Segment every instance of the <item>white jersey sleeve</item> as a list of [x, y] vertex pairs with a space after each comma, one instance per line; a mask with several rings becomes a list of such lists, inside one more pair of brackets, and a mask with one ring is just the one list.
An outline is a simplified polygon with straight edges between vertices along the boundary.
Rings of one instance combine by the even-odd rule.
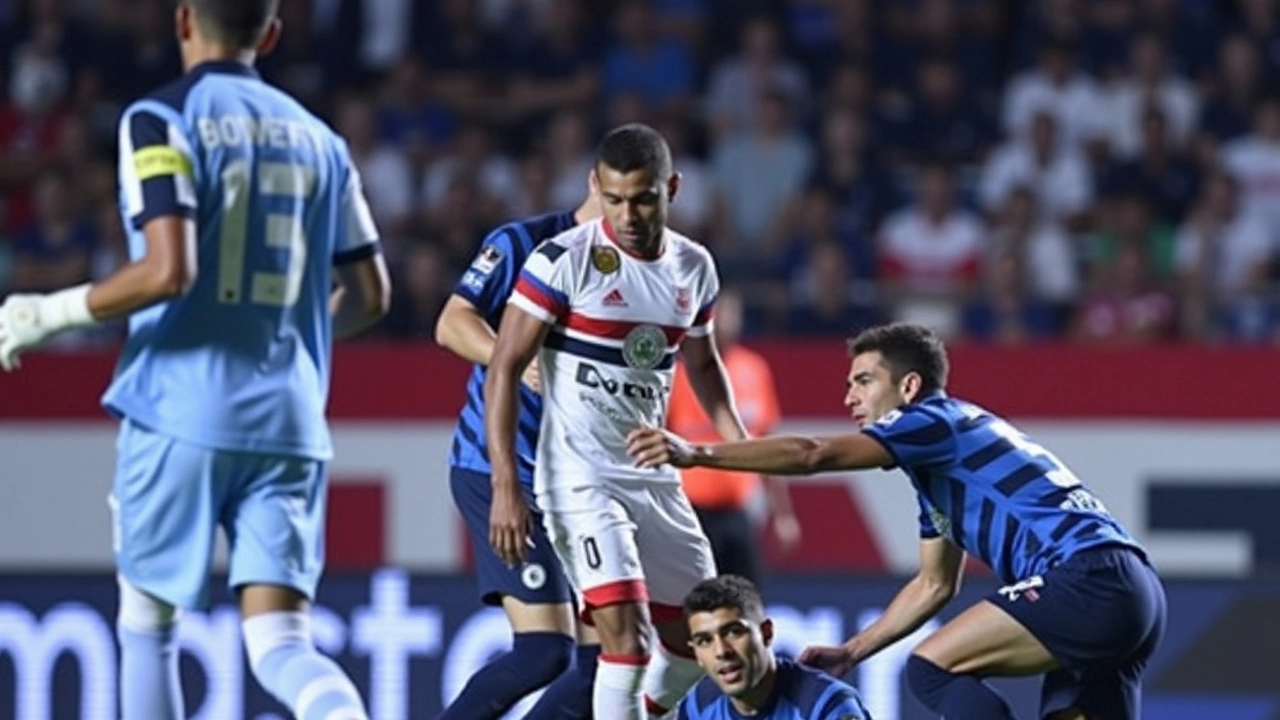
[[540, 244], [528, 258], [520, 273], [508, 302], [548, 324], [555, 324], [564, 320], [569, 313], [573, 277], [571, 257], [564, 246], [549, 239]]
[[714, 307], [720, 291], [720, 283], [714, 260], [709, 252], [702, 248], [703, 264], [698, 286], [697, 310], [687, 333], [690, 337], [703, 337], [708, 335], [713, 331]]
[[361, 176], [357, 167], [346, 152], [344, 144], [343, 153], [347, 174], [347, 178], [343, 191], [341, 209], [341, 223], [338, 228], [338, 236], [334, 251], [335, 265], [368, 257], [376, 251], [380, 235], [365, 195]]

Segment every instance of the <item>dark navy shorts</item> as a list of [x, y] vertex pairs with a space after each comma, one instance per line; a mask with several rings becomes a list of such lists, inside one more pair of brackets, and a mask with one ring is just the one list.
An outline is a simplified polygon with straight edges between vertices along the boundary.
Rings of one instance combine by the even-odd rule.
[[[570, 587], [544, 529], [540, 512], [532, 512], [531, 536], [535, 547], [529, 549], [526, 562], [517, 568], [510, 568], [498, 558], [489, 542], [489, 519], [492, 496], [491, 482], [487, 474], [451, 467], [450, 472], [451, 491], [456, 505], [467, 526], [471, 540], [480, 596], [484, 603], [500, 606], [503, 596], [511, 596], [527, 604], [552, 604], [570, 602], [572, 596]], [[527, 490], [525, 495], [531, 509], [535, 506]]]
[[1159, 642], [1166, 624], [1166, 598], [1160, 579], [1139, 550], [1114, 545], [1083, 550], [1041, 576], [1035, 576], [993, 592], [987, 599], [1013, 616], [1046, 647], [1062, 667], [1045, 675], [1041, 697], [1041, 716], [1069, 708], [1077, 708], [1091, 718], [1102, 720], [1136, 720], [1140, 717], [1142, 673]]

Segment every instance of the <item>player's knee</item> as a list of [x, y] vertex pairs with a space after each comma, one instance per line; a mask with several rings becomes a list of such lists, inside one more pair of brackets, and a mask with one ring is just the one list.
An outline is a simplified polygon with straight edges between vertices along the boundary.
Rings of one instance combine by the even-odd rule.
[[936, 708], [950, 683], [956, 678], [954, 674], [940, 667], [931, 661], [917, 654], [912, 654], [907, 661], [905, 671], [908, 686], [916, 697], [929, 708]]
[[642, 606], [635, 603], [623, 603], [595, 609], [593, 618], [603, 652], [611, 655], [646, 656], [650, 654], [653, 629]]
[[128, 629], [141, 632], [157, 632], [167, 629], [176, 623], [180, 616], [179, 609], [139, 589], [122, 576], [118, 576], [119, 596], [119, 610], [117, 618], [119, 625]]
[[259, 677], [273, 675], [278, 668], [272, 667], [299, 652], [309, 652], [313, 649], [310, 616], [303, 612], [268, 612], [251, 616], [242, 620], [242, 631], [246, 653], [248, 657], [251, 670]]

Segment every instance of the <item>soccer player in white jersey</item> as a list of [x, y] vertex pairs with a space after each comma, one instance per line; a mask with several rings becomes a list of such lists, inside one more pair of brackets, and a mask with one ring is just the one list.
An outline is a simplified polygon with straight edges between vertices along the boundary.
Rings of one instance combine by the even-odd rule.
[[[600, 143], [591, 183], [601, 198], [603, 219], [576, 227], [542, 244], [526, 262], [502, 320], [485, 387], [486, 419], [494, 491], [489, 538], [499, 556], [509, 563], [520, 563], [527, 549], [529, 511], [518, 482], [515, 443], [518, 387], [523, 370], [537, 355], [543, 383], [544, 409], [533, 488], [550, 539], [600, 636], [602, 648], [593, 693], [594, 715], [603, 720], [630, 720], [665, 714], [702, 675], [688, 648], [689, 635], [679, 607], [685, 594], [702, 580], [716, 575], [710, 547], [682, 490], [679, 475], [670, 469], [638, 469], [626, 454], [626, 436], [636, 424], [660, 427], [664, 424], [676, 352], [681, 350], [696, 394], [724, 437], [746, 436], [710, 329], [719, 284], [712, 258], [704, 247], [666, 227], [668, 207], [680, 183], [665, 139], [650, 127], [633, 123], [611, 131]], [[650, 648], [655, 629], [659, 642]]]
[[251, 66], [279, 38], [278, 0], [181, 0], [175, 18], [185, 75], [126, 108], [120, 126], [121, 203], [132, 262], [106, 280], [45, 295], [14, 295], [0, 305], [0, 364], [12, 371], [21, 353], [65, 329], [128, 315], [130, 333], [104, 405], [122, 420], [113, 490], [114, 548], [119, 576], [120, 701], [123, 720], [178, 720], [185, 717], [180, 683], [177, 623], [181, 610], [207, 606], [215, 532], [220, 525], [228, 537], [231, 586], [238, 592], [249, 664], [259, 683], [301, 720], [368, 720], [362, 701], [345, 672], [313, 646], [308, 609], [322, 570], [327, 461], [333, 455], [325, 414], [332, 339], [356, 334], [386, 313], [390, 288], [373, 223], [345, 143], [293, 99], [262, 81]]

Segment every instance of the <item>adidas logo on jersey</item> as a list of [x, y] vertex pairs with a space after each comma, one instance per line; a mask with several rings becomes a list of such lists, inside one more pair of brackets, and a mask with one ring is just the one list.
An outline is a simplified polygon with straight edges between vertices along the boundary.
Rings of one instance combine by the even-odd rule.
[[628, 303], [624, 298], [619, 289], [615, 289], [611, 290], [603, 299], [601, 303], [605, 306], [614, 307], [628, 307]]

